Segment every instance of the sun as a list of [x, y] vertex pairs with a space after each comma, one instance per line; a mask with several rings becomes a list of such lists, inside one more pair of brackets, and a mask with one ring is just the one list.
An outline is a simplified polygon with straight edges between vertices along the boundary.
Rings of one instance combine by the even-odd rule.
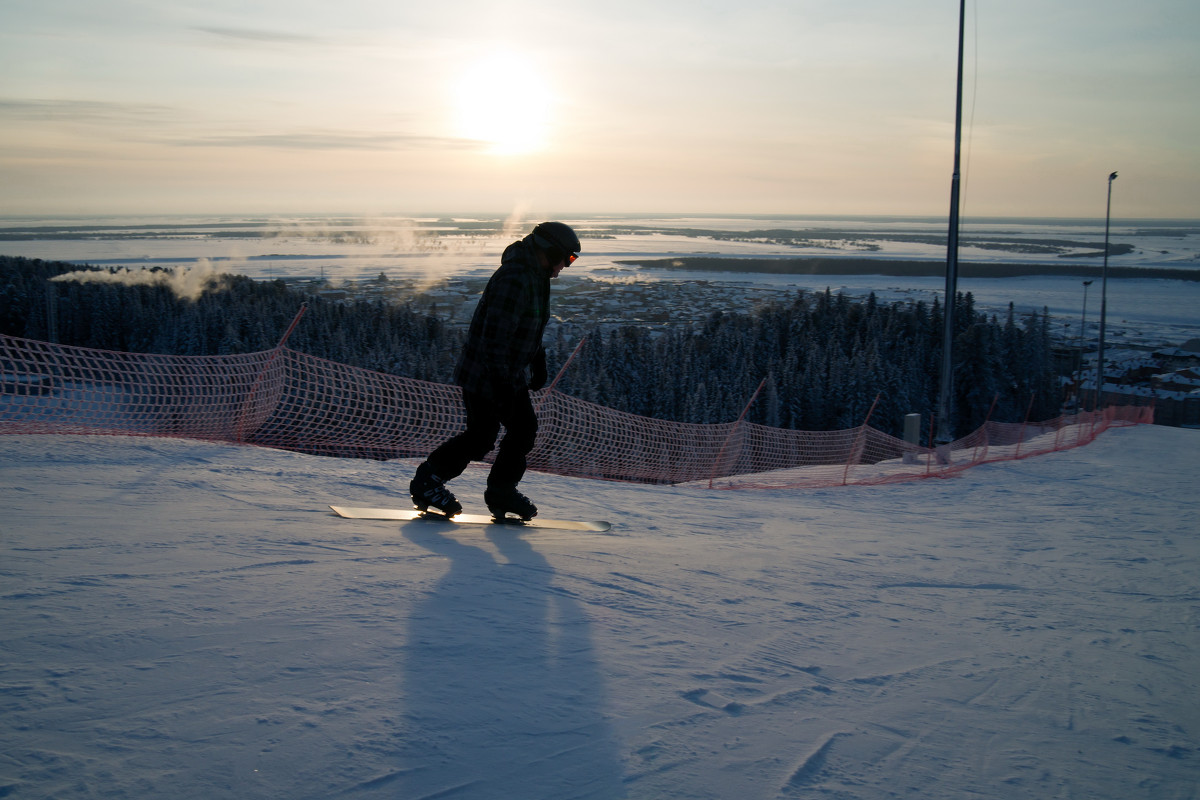
[[487, 144], [489, 152], [502, 155], [520, 155], [540, 150], [546, 145], [552, 99], [549, 87], [531, 60], [516, 53], [502, 51], [489, 54], [472, 63], [461, 76], [456, 91], [456, 125], [460, 136]]

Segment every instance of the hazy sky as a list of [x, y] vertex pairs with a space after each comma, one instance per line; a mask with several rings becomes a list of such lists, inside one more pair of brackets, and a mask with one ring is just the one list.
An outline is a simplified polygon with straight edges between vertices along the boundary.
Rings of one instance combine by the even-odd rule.
[[[382, 212], [448, 211], [638, 213], [948, 214], [951, 180], [958, 3], [953, 0], [558, 0], [0, 0], [0, 214]], [[1103, 217], [1107, 175], [1115, 169], [1113, 216], [1200, 218], [1200, 3], [1190, 0], [968, 0], [964, 124], [964, 215]]]

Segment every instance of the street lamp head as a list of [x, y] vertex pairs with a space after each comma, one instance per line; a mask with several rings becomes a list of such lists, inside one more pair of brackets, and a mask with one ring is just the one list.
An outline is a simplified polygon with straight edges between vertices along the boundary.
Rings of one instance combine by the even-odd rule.
[[1086, 287], [1090, 286], [1094, 281], [1094, 279], [1092, 280], [1083, 281], [1083, 285]]
[[1108, 179], [1110, 182], [1114, 180], [1118, 177], [1118, 173], [1115, 171], [1109, 175]]

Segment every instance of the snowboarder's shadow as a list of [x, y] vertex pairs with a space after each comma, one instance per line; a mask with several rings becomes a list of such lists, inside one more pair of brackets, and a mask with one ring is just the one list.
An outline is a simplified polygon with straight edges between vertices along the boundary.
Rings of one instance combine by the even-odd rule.
[[412, 610], [404, 652], [404, 752], [415, 757], [405, 778], [406, 795], [421, 796], [458, 787], [469, 797], [521, 797], [535, 787], [542, 796], [568, 796], [583, 786], [596, 787], [598, 796], [621, 796], [621, 769], [616, 743], [604, 711], [603, 683], [588, 618], [579, 602], [554, 584], [556, 572], [519, 529], [492, 527], [485, 534], [491, 548], [478, 541], [479, 533], [447, 530], [421, 522], [402, 526], [403, 536], [414, 544], [449, 561], [447, 571]]

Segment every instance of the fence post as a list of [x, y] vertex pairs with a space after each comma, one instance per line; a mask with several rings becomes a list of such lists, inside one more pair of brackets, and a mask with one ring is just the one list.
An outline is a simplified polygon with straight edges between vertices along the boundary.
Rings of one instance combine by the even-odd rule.
[[984, 452], [982, 460], [978, 455], [978, 446], [976, 446], [973, 457], [973, 463], [977, 464], [986, 459], [988, 450], [990, 446], [990, 420], [998, 401], [998, 393], [995, 393], [984, 423], [982, 427], [984, 440]]
[[878, 392], [860, 428], [853, 447], [847, 458], [847, 462], [845, 466], [842, 485], [847, 485], [850, 466], [857, 461], [861, 459], [862, 452], [869, 422], [875, 408], [882, 394]]
[[306, 312], [308, 303], [304, 301], [299, 308], [297, 313], [274, 349], [277, 350], [283, 348], [293, 332]]
[[1034, 401], [1036, 397], [1036, 392], [1031, 394], [1031, 398], [1027, 406], [1027, 410], [1022, 425], [1014, 457], [1016, 459], [1020, 458], [1021, 445], [1023, 444], [1026, 430]]
[[767, 382], [767, 378], [764, 377], [746, 405], [731, 429], [730, 434], [726, 437], [710, 471], [710, 479], [708, 485], [709, 490], [713, 488], [713, 481], [722, 459], [730, 441], [740, 428], [742, 422], [761, 391]]
[[239, 414], [235, 437], [237, 443], [244, 443], [248, 418], [253, 408], [254, 399], [265, 376], [285, 346], [285, 344], [307, 310], [308, 303], [304, 302], [277, 344], [270, 352], [270, 356], [258, 373]]
[[[904, 421], [904, 441], [917, 447], [920, 447], [920, 437], [921, 415], [918, 413], [910, 413], [905, 416]], [[906, 450], [903, 456], [903, 463], [906, 465], [911, 465], [916, 463], [916, 458], [914, 453], [910, 450]]]
[[554, 389], [574, 359], [581, 349], [587, 337], [583, 336], [579, 341], [569, 357], [564, 363], [555, 376], [538, 402], [536, 408], [539, 413], [549, 395]]
[[558, 371], [553, 379], [537, 399], [534, 408], [541, 433], [540, 438], [544, 438], [548, 435], [553, 435], [559, 426], [562, 415], [560, 404], [552, 404], [547, 412], [546, 405], [554, 392], [555, 388], [581, 349], [587, 337], [583, 336]]
[[935, 452], [934, 431], [935, 426], [932, 423], [933, 416], [931, 414], [931, 423], [927, 446], [928, 452], [926, 462], [926, 476], [928, 477], [932, 472], [932, 468], [935, 458], [941, 466], [941, 456]]

